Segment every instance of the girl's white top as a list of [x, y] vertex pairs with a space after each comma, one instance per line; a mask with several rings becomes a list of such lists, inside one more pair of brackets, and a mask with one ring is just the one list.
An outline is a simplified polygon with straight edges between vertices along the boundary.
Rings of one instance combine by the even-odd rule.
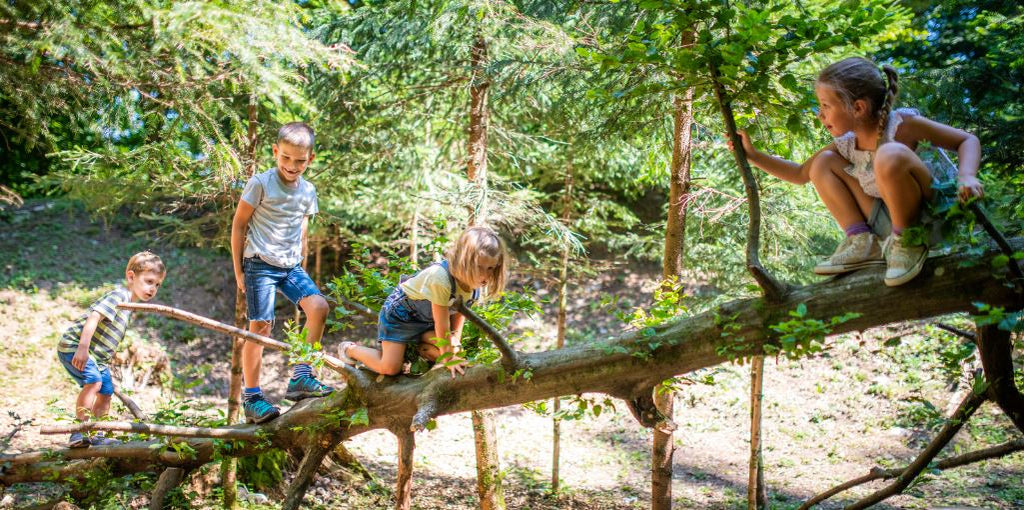
[[[851, 163], [845, 170], [849, 174], [857, 179], [866, 194], [873, 197], [880, 198], [880, 194], [877, 185], [873, 168], [874, 151], [856, 149], [856, 138], [855, 133], [850, 131], [834, 139], [834, 143], [841, 156]], [[894, 141], [895, 132], [905, 117], [919, 115], [918, 110], [911, 108], [900, 108], [891, 111], [886, 129], [878, 143], [879, 146], [885, 143]]]

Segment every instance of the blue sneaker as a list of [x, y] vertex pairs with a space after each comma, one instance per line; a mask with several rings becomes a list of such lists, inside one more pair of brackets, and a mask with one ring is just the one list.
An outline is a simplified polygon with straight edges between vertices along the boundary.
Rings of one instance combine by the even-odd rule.
[[324, 385], [313, 376], [304, 376], [297, 379], [293, 378], [289, 382], [285, 397], [290, 400], [297, 401], [308, 398], [327, 396], [335, 390], [332, 387]]
[[243, 404], [243, 408], [246, 420], [249, 423], [261, 424], [271, 420], [279, 416], [280, 412], [279, 408], [271, 404], [265, 400], [262, 393], [245, 399]]
[[92, 443], [79, 432], [71, 433], [68, 445], [69, 448], [82, 448], [90, 446]]

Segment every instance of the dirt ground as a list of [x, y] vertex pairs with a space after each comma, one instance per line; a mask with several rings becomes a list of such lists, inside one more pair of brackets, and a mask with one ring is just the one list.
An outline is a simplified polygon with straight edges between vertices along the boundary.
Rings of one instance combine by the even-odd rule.
[[[0, 224], [0, 388], [0, 438], [6, 437], [22, 419], [33, 422], [14, 436], [7, 452], [62, 446], [67, 437], [39, 435], [38, 426], [57, 422], [72, 406], [77, 389], [55, 359], [54, 348], [63, 329], [96, 297], [120, 279], [127, 256], [145, 247], [159, 252], [168, 263], [169, 275], [156, 301], [228, 322], [232, 321], [234, 293], [229, 258], [224, 252], [177, 248], [149, 241], [147, 232], [92, 221], [75, 208], [33, 202]], [[773, 508], [793, 508], [817, 492], [866, 473], [872, 466], [903, 466], [924, 445], [963, 395], [963, 384], [954, 387], [938, 368], [938, 332], [919, 322], [831, 338], [825, 356], [800, 361], [768, 360], [764, 385], [764, 474]], [[637, 509], [649, 507], [650, 432], [640, 427], [619, 401], [614, 410], [561, 424], [561, 492], [551, 494], [552, 420], [520, 406], [494, 411], [508, 508], [579, 509]], [[695, 376], [714, 375], [715, 384], [691, 384], [677, 395], [673, 493], [676, 508], [745, 508], [749, 420], [749, 368], [725, 364]], [[163, 349], [172, 361], [170, 371], [145, 376], [145, 362], [122, 374], [122, 383], [148, 411], [174, 403], [213, 416], [226, 400], [228, 338], [162, 318], [135, 314], [129, 340]], [[413, 507], [426, 510], [476, 508], [474, 449], [469, 415], [439, 417], [436, 429], [417, 436]], [[1019, 454], [925, 477], [903, 495], [889, 499], [878, 508], [1024, 508], [1024, 455]], [[396, 469], [396, 442], [388, 432], [374, 431], [353, 438], [346, 445], [375, 475], [383, 487], [320, 477], [306, 495], [309, 508], [345, 509], [390, 508], [389, 496]], [[641, 305], [650, 293], [657, 268], [621, 264], [571, 289], [569, 320], [574, 343], [615, 332], [623, 326], [595, 311], [593, 305], [604, 292], [622, 296], [621, 307]], [[992, 445], [1019, 437], [995, 406], [986, 403], [943, 455]], [[547, 349], [554, 345], [554, 312], [549, 308], [543, 317], [521, 319], [514, 327], [535, 332], [523, 349]], [[26, 507], [56, 493], [52, 486], [11, 487], [0, 501], [0, 507]], [[273, 400], [283, 397], [286, 366], [280, 354], [265, 353], [265, 390]], [[882, 486], [877, 483], [860, 487], [825, 503], [822, 508], [837, 508]], [[216, 506], [214, 497], [193, 499], [193, 508]], [[125, 509], [145, 503], [126, 494], [121, 502]], [[250, 508], [271, 508], [281, 493], [270, 490], [271, 506], [247, 503]], [[343, 339], [338, 333], [325, 338], [329, 350]], [[367, 338], [373, 333], [365, 327], [346, 335]], [[294, 313], [290, 306], [278, 307], [279, 317]], [[144, 376], [149, 384], [131, 388]]]

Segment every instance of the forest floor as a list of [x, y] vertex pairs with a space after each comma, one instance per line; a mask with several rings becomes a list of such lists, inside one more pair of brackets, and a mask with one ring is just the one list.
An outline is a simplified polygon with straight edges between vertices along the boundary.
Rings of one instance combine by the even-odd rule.
[[[954, 362], [970, 349], [928, 323], [906, 323], [830, 338], [824, 356], [798, 361], [768, 359], [764, 387], [764, 474], [772, 508], [793, 508], [813, 494], [865, 473], [874, 466], [904, 466], [933, 434], [964, 395], [963, 370]], [[15, 435], [6, 451], [61, 447], [67, 437], [38, 435], [38, 426], [65, 419], [78, 389], [55, 360], [55, 347], [62, 330], [98, 296], [121, 280], [128, 255], [147, 248], [160, 253], [170, 270], [156, 301], [231, 323], [235, 290], [229, 256], [222, 251], [179, 248], [149, 240], [151, 232], [117, 221], [107, 226], [64, 202], [34, 202], [0, 216], [0, 389], [0, 440], [21, 420], [33, 422]], [[495, 411], [508, 508], [563, 509], [648, 509], [650, 432], [640, 427], [619, 401], [613, 409], [561, 424], [561, 491], [550, 492], [552, 420], [520, 406]], [[749, 422], [749, 368], [741, 365], [724, 365], [690, 376], [697, 381], [713, 375], [714, 384], [694, 383], [677, 394], [673, 494], [676, 508], [745, 508]], [[127, 340], [140, 345], [158, 346], [171, 357], [171, 370], [145, 377], [145, 361], [122, 373], [122, 383], [150, 413], [159, 408], [169, 417], [217, 416], [226, 399], [230, 339], [161, 317], [136, 314]], [[436, 428], [417, 437], [412, 505], [422, 510], [476, 508], [474, 449], [469, 415], [439, 417]], [[905, 494], [889, 499], [879, 508], [1024, 508], [1024, 454], [1018, 454], [924, 477]], [[658, 267], [612, 261], [616, 267], [571, 286], [569, 345], [616, 334], [623, 326], [598, 304], [602, 295], [616, 294], [623, 309], [648, 303]], [[390, 495], [396, 471], [396, 441], [387, 432], [375, 431], [356, 436], [346, 444], [380, 482], [351, 484], [321, 476], [307, 494], [309, 508], [342, 509], [391, 508]], [[963, 452], [1016, 438], [1018, 433], [992, 404], [986, 404], [956, 437], [949, 451]], [[548, 304], [543, 317], [519, 320], [515, 328], [532, 334], [520, 347], [528, 351], [552, 348], [555, 334], [553, 309]], [[53, 485], [14, 486], [0, 499], [0, 507], [29, 507], [60, 494]], [[111, 485], [104, 508], [137, 508], [148, 503], [133, 491], [153, 481], [136, 479]], [[281, 355], [267, 351], [264, 357], [265, 389], [272, 400], [282, 398], [287, 369]], [[828, 501], [822, 508], [836, 508], [881, 487], [876, 481]], [[274, 473], [267, 463], [243, 474], [253, 486]], [[217, 493], [190, 496], [192, 508], [216, 507]], [[343, 336], [330, 332], [324, 342], [331, 351]], [[374, 330], [364, 327], [344, 335], [370, 338]], [[294, 314], [291, 305], [278, 307], [279, 318]], [[278, 502], [280, 489], [259, 489]], [[949, 317], [948, 321], [966, 326], [965, 317]], [[536, 283], [541, 295], [553, 292]], [[602, 402], [602, 395], [583, 395]]]

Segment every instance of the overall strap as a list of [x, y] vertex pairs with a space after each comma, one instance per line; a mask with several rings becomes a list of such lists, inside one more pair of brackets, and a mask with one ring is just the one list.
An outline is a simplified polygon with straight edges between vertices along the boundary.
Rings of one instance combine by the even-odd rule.
[[457, 294], [456, 281], [449, 268], [449, 263], [446, 258], [439, 263], [445, 271], [449, 278], [451, 292], [450, 293], [449, 303], [454, 304]]

